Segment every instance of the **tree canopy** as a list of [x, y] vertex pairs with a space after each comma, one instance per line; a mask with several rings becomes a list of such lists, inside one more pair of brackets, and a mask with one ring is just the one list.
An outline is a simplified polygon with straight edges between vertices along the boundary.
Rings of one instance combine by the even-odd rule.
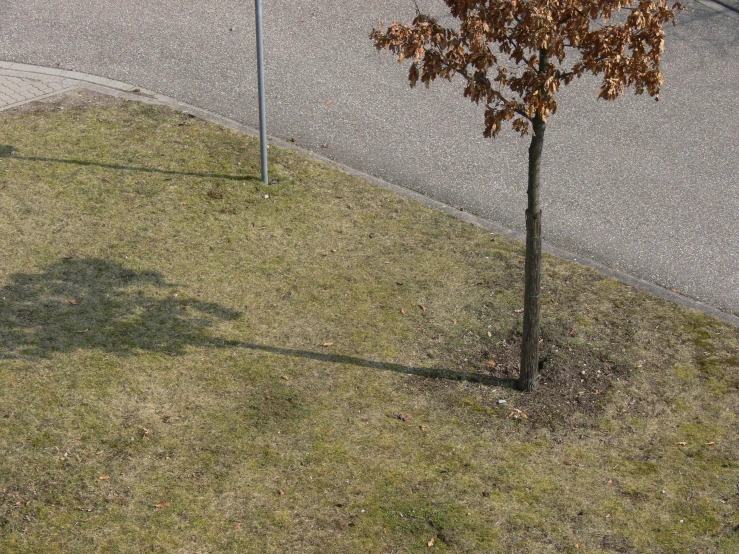
[[375, 30], [371, 35], [378, 50], [385, 48], [396, 54], [399, 61], [410, 59], [409, 81], [412, 87], [420, 80], [427, 86], [438, 77], [449, 79], [457, 73], [466, 78], [465, 96], [486, 106], [484, 136], [497, 136], [504, 121], [510, 121], [514, 129], [524, 135], [529, 132], [529, 124], [537, 114], [544, 120], [557, 111], [556, 91], [586, 73], [602, 76], [599, 98], [613, 100], [631, 86], [638, 95], [646, 91], [657, 99], [663, 80], [660, 65], [664, 44], [663, 24], [674, 21], [676, 12], [682, 8], [679, 2], [670, 7], [666, 0], [471, 0], [445, 0], [453, 16], [462, 22], [459, 30], [443, 27], [433, 18], [419, 12], [411, 25], [392, 23], [386, 31]]

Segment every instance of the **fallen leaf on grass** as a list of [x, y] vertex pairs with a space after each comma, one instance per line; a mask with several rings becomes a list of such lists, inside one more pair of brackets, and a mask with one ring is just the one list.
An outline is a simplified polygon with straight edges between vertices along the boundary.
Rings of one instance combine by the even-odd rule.
[[433, 547], [435, 543], [435, 538], [432, 538], [427, 544], [428, 547]]
[[237, 522], [235, 526], [236, 531], [237, 530], [241, 530], [242, 528], [242, 524], [241, 522]]
[[565, 460], [563, 463], [565, 464], [563, 465], [571, 466], [575, 463], [569, 460]]
[[405, 422], [409, 421], [410, 417], [410, 415], [406, 414], [399, 414], [395, 417], [398, 419], [404, 422]]
[[528, 419], [528, 415], [523, 412], [519, 409], [515, 408], [510, 413], [508, 417], [511, 418], [511, 417], [517, 419], [521, 418], [524, 419]]
[[521, 309], [518, 309], [514, 310], [514, 313], [522, 313], [524, 311], [522, 307]]
[[110, 476], [108, 475], [98, 476], [99, 481], [100, 480], [109, 480], [110, 478]]
[[421, 308], [424, 313], [427, 309], [427, 307], [421, 304], [418, 304], [418, 307]]
[[402, 315], [406, 315], [406, 310], [404, 308], [400, 308], [402, 309], [400, 310]]
[[171, 502], [165, 502], [163, 503], [155, 504], [152, 506], [156, 509], [162, 509], [171, 506]]
[[427, 426], [422, 424], [422, 425], [419, 426], [419, 428], [421, 431], [425, 431], [427, 430]]
[[76, 300], [74, 299], [67, 300], [69, 301], [67, 302], [71, 305], [76, 305], [78, 304]]
[[488, 337], [492, 337], [492, 333], [491, 331], [487, 331], [487, 335]]
[[283, 375], [282, 378], [283, 380], [288, 381], [290, 380], [290, 377], [286, 375]]
[[323, 347], [329, 347], [333, 346], [334, 343], [332, 342], [325, 342], [324, 344], [323, 342]]
[[492, 360], [488, 360], [486, 363], [489, 368], [494, 368], [497, 366], [497, 362], [496, 362]]
[[687, 442], [681, 441], [680, 442], [676, 442], [675, 445], [682, 446], [686, 446], [687, 444]]
[[452, 320], [452, 321], [455, 326], [457, 324], [457, 320], [455, 319]]
[[716, 443], [715, 441], [712, 441], [705, 443], [705, 445], [715, 445]]
[[573, 327], [569, 332], [569, 336], [574, 336], [576, 334], [577, 330], [577, 328]]
[[279, 495], [281, 496], [285, 495], [285, 491], [283, 489], [279, 489], [278, 492]]
[[83, 334], [89, 332], [90, 329], [83, 329], [85, 330], [77, 331], [78, 334]]
[[328, 105], [332, 104], [334, 102], [332, 101], [334, 100], [330, 99], [326, 101], [325, 104]]

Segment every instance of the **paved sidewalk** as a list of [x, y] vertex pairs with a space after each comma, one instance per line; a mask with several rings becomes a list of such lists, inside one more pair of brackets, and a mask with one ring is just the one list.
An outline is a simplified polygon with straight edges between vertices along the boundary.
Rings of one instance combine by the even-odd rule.
[[44, 98], [52, 95], [70, 90], [70, 83], [65, 79], [50, 77], [37, 78], [33, 77], [21, 77], [5, 75], [0, 75], [0, 110], [13, 107], [28, 102]]
[[[78, 88], [86, 88], [109, 94], [123, 94], [134, 93], [154, 99], [158, 96], [154, 92], [144, 91], [132, 85], [109, 79], [68, 71], [50, 68], [46, 68], [0, 61], [0, 111], [69, 91]], [[163, 101], [170, 100], [162, 97]]]

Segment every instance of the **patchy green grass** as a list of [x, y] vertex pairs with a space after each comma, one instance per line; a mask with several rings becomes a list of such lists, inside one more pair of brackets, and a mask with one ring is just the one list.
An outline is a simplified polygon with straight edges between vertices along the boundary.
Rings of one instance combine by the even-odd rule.
[[271, 148], [271, 173], [280, 183], [265, 188], [258, 180], [258, 145], [253, 139], [167, 109], [77, 93], [0, 115], [0, 497], [0, 552], [453, 552], [726, 553], [739, 550], [738, 490], [739, 330], [707, 316], [652, 297], [585, 268], [547, 256], [545, 261], [542, 387], [527, 395], [513, 390], [521, 322], [523, 247], [288, 151]]

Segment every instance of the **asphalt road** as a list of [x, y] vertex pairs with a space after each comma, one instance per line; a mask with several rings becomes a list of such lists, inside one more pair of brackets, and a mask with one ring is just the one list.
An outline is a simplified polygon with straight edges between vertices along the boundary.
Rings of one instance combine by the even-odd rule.
[[[681, 14], [677, 27], [668, 27], [663, 68], [666, 80], [658, 103], [646, 96], [629, 95], [611, 103], [596, 100], [599, 82], [586, 77], [561, 91], [559, 112], [550, 120], [544, 151], [544, 229], [546, 242], [739, 315], [739, 20], [688, 0], [689, 12]], [[492, 140], [482, 138], [482, 110], [460, 96], [461, 81], [409, 90], [406, 66], [399, 66], [387, 52], [377, 53], [367, 35], [379, 20], [409, 21], [414, 14], [412, 0], [369, 0], [354, 3], [338, 0], [264, 0], [268, 132], [391, 182], [423, 193], [514, 229], [524, 228], [527, 141], [509, 131]], [[160, 0], [143, 4], [140, 0], [0, 0], [0, 59], [85, 72], [139, 85], [256, 127], [257, 119], [253, 2], [245, 0]], [[437, 16], [446, 13], [440, 0], [419, 0], [419, 5]]]

